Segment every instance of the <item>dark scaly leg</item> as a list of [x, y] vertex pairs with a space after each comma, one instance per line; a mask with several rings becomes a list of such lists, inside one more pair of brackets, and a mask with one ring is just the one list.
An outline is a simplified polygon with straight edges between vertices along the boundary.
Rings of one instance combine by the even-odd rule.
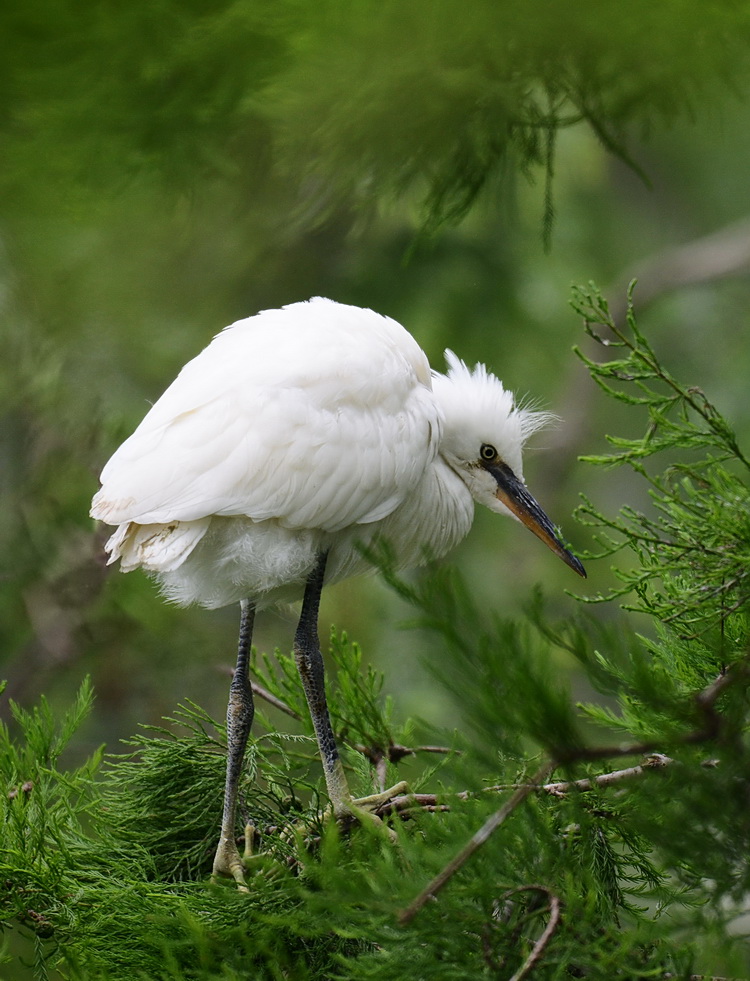
[[[319, 747], [329, 797], [336, 818], [347, 814], [362, 817], [368, 809], [374, 809], [397, 794], [406, 792], [406, 784], [402, 783], [380, 794], [353, 801], [338, 751], [330, 720], [325, 693], [324, 664], [318, 634], [318, 618], [320, 598], [324, 579], [327, 553], [319, 555], [317, 564], [307, 581], [300, 618], [294, 641], [295, 660], [301, 677]], [[374, 814], [367, 814], [368, 819], [374, 819]]]
[[252, 690], [248, 675], [249, 659], [255, 611], [254, 605], [246, 600], [241, 603], [240, 631], [236, 667], [231, 684], [227, 713], [227, 739], [228, 749], [224, 803], [220, 838], [213, 864], [213, 878], [225, 877], [234, 879], [240, 889], [245, 891], [244, 868], [235, 842], [237, 802], [242, 765], [254, 715], [254, 706]]

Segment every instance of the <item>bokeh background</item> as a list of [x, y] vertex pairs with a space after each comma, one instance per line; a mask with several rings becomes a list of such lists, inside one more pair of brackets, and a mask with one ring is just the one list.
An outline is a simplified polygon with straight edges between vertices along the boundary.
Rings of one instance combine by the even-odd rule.
[[[748, 16], [734, 4], [662, 4], [483, 2], [321, 3], [139, 0], [120, 6], [91, 1], [37, 0], [0, 10], [0, 659], [8, 695], [28, 707], [43, 693], [58, 711], [90, 674], [98, 700], [79, 749], [117, 742], [191, 698], [221, 719], [236, 640], [237, 610], [178, 610], [164, 603], [145, 576], [106, 570], [101, 550], [107, 533], [86, 517], [100, 468], [180, 369], [225, 325], [263, 309], [319, 295], [372, 308], [404, 323], [440, 369], [444, 347], [488, 364], [511, 390], [560, 415], [558, 426], [534, 437], [524, 466], [529, 487], [576, 548], [591, 547], [590, 531], [572, 518], [581, 491], [610, 513], [622, 505], [647, 506], [639, 481], [578, 463], [578, 454], [603, 452], [606, 433], [636, 435], [643, 420], [603, 399], [571, 350], [586, 339], [569, 302], [571, 284], [596, 280], [620, 310], [629, 278], [639, 276], [636, 303], [641, 325], [674, 374], [703, 388], [749, 442], [750, 109], [746, 99]], [[399, 716], [417, 714], [438, 725], [458, 722], [425, 667], [432, 641], [402, 625], [412, 614], [377, 578], [340, 584], [326, 592], [321, 623], [345, 627], [385, 676]], [[565, 590], [605, 591], [613, 581], [608, 561], [589, 561], [586, 587], [522, 528], [489, 514], [478, 514], [473, 534], [450, 556], [484, 603], [504, 615], [516, 615], [538, 581], [554, 614], [570, 615], [578, 604]], [[294, 620], [267, 614], [258, 623], [255, 642], [265, 650], [290, 647]]]

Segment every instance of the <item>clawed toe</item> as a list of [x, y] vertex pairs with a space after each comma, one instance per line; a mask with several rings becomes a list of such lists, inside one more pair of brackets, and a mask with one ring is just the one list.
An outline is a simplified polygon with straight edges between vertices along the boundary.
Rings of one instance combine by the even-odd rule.
[[402, 781], [392, 787], [379, 793], [360, 798], [344, 800], [334, 807], [334, 813], [337, 820], [354, 818], [364, 825], [374, 825], [385, 830], [392, 842], [397, 842], [397, 836], [394, 830], [386, 826], [381, 817], [377, 812], [395, 798], [410, 792], [406, 781]]
[[[211, 880], [215, 883], [224, 883], [229, 879], [233, 879], [238, 891], [248, 893], [248, 889], [244, 878], [245, 867], [241, 858], [234, 838], [221, 836], [214, 859]], [[246, 841], [248, 840], [246, 831]]]
[[352, 800], [352, 804], [358, 809], [374, 813], [387, 804], [395, 798], [410, 793], [407, 781], [401, 781], [390, 788], [381, 792], [365, 797]]

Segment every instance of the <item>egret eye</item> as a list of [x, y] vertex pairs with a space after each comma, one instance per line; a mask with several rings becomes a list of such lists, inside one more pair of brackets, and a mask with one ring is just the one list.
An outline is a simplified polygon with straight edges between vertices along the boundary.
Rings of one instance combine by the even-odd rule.
[[497, 456], [496, 448], [490, 444], [482, 444], [480, 451], [481, 459], [488, 462], [495, 460]]

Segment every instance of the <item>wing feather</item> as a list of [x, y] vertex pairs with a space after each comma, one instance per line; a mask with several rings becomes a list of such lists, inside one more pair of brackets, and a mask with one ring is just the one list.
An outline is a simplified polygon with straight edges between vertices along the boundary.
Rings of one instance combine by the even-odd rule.
[[134, 522], [141, 524], [193, 521], [213, 515], [246, 515], [258, 521], [273, 518], [289, 528], [315, 528], [332, 532], [352, 524], [377, 521], [393, 511], [413, 488], [437, 452], [437, 440], [442, 420], [431, 391], [428, 361], [414, 340], [398, 323], [372, 312], [319, 299], [260, 314], [226, 329], [184, 369], [102, 471], [102, 487], [92, 504], [92, 515], [111, 524]]

